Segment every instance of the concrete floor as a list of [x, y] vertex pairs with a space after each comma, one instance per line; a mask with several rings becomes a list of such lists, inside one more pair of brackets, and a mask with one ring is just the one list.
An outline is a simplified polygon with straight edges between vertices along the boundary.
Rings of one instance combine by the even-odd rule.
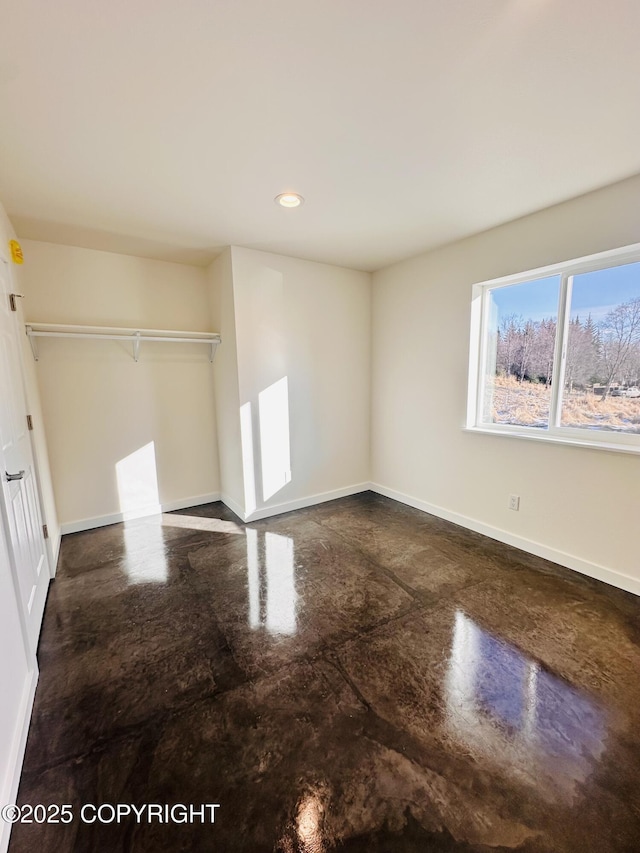
[[[58, 576], [50, 591], [39, 651], [41, 671], [19, 799], [21, 803], [72, 804], [75, 819], [67, 825], [15, 825], [11, 853], [26, 851], [196, 851], [310, 853], [325, 851], [598, 851], [640, 851], [640, 599], [386, 499], [368, 493], [244, 526], [221, 503], [68, 536], [63, 541]], [[107, 824], [81, 822], [82, 805], [115, 804], [220, 804], [214, 823], [162, 823], [132, 816]]]

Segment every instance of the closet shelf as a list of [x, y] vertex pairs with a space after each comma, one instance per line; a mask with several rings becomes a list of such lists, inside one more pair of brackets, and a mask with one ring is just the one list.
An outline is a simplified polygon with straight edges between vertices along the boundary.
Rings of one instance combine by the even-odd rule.
[[221, 341], [220, 335], [216, 333], [209, 333], [171, 330], [139, 329], [112, 327], [65, 325], [30, 322], [25, 324], [26, 333], [29, 338], [34, 358], [37, 362], [39, 357], [36, 338], [40, 337], [117, 340], [131, 342], [133, 350], [133, 358], [137, 363], [139, 356], [140, 342], [198, 343], [205, 344], [210, 347], [210, 359], [212, 363], [217, 347]]

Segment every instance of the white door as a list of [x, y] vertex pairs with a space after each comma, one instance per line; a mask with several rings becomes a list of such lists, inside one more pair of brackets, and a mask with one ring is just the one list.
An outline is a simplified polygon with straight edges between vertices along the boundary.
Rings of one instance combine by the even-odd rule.
[[36, 649], [50, 576], [38, 499], [35, 471], [26, 417], [27, 413], [22, 376], [19, 334], [16, 315], [10, 307], [11, 280], [7, 263], [0, 259], [0, 477], [2, 482], [0, 508], [7, 538], [17, 587], [32, 650]]

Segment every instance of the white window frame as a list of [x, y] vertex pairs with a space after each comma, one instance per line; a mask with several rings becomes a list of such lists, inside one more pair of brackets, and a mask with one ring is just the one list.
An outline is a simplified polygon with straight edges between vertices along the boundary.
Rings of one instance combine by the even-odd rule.
[[[570, 305], [573, 276], [640, 261], [640, 242], [632, 245], [473, 284], [472, 291], [470, 352], [466, 430], [477, 432], [629, 453], [640, 453], [640, 434], [624, 434], [613, 431], [564, 427], [560, 425], [562, 393], [564, 378], [569, 325], [566, 321]], [[554, 376], [551, 386], [550, 414], [548, 428], [486, 423], [482, 420], [484, 382], [487, 354], [488, 295], [490, 290], [560, 275], [557, 329], [554, 357]]]

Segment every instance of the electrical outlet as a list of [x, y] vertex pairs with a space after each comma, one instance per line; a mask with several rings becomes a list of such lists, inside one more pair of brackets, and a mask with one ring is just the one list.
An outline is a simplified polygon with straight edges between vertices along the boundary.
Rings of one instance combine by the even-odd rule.
[[508, 505], [508, 509], [515, 511], [519, 511], [520, 500], [520, 496], [516, 495], [510, 495]]

